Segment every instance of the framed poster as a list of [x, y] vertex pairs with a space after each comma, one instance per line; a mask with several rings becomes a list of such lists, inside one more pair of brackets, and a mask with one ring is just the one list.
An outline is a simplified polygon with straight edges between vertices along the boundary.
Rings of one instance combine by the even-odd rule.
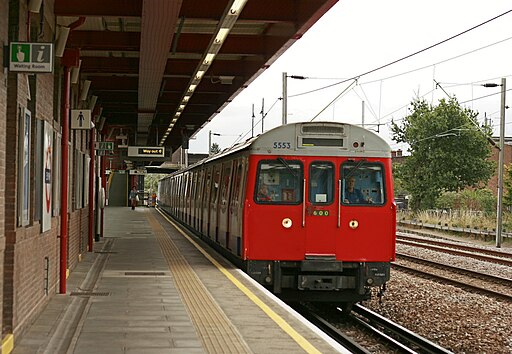
[[52, 183], [53, 189], [53, 196], [52, 200], [53, 208], [53, 216], [60, 215], [60, 197], [61, 191], [60, 187], [61, 171], [61, 134], [56, 132], [54, 135], [53, 154], [53, 167], [52, 171], [53, 179]]
[[53, 129], [52, 125], [45, 121], [44, 124], [43, 149], [43, 157], [42, 190], [43, 194], [42, 203], [42, 211], [41, 224], [42, 228], [41, 232], [45, 232], [51, 228], [52, 204], [53, 195], [52, 188], [53, 150], [52, 152], [53, 142]]
[[83, 176], [84, 180], [83, 184], [84, 188], [83, 197], [84, 201], [83, 206], [84, 207], [89, 205], [89, 189], [90, 163], [91, 159], [89, 155], [85, 153], [83, 172]]
[[17, 187], [18, 195], [18, 226], [25, 226], [29, 224], [30, 220], [29, 212], [30, 208], [30, 166], [31, 134], [31, 113], [26, 107], [21, 107], [20, 111], [19, 130], [18, 153], [18, 189]]

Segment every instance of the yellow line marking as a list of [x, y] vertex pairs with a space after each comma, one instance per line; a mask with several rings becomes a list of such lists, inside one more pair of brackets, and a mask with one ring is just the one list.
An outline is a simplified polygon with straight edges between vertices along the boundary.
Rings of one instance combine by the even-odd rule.
[[306, 339], [288, 324], [281, 316], [276, 313], [237, 279], [226, 269], [212, 257], [198, 244], [185, 233], [182, 228], [157, 209], [158, 212], [172, 225], [214, 265], [236, 286], [252, 301], [262, 310], [280, 327], [308, 353], [322, 353], [317, 349]]
[[2, 339], [2, 344], [0, 348], [1, 349], [0, 352], [6, 354], [10, 354], [14, 347], [14, 336], [11, 334], [7, 334], [3, 340]]

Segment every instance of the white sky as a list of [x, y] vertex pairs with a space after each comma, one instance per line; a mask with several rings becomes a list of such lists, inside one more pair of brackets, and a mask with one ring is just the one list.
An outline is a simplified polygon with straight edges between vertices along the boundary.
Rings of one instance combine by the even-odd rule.
[[[255, 123], [260, 121], [262, 99], [265, 99], [265, 112], [282, 96], [282, 72], [312, 78], [307, 80], [288, 79], [288, 122], [309, 121], [321, 111], [347, 87], [348, 83], [340, 84], [314, 93], [293, 97], [298, 94], [339, 82], [379, 67], [437, 43], [512, 9], [511, 0], [432, 0], [428, 1], [400, 0], [340, 0], [301, 38], [190, 141], [190, 153], [207, 153], [209, 130], [222, 135], [212, 137], [212, 141], [224, 148], [232, 145], [240, 134], [246, 139], [251, 136], [252, 107], [254, 103]], [[507, 78], [507, 89], [512, 89], [512, 12], [491, 22], [427, 51], [386, 68], [360, 78], [358, 84], [325, 110], [315, 121], [336, 121], [360, 124], [362, 120], [362, 101], [365, 100], [365, 124], [381, 122], [380, 135], [390, 143], [393, 149], [406, 148], [392, 142], [388, 122], [402, 118], [407, 114], [406, 107], [418, 94], [434, 104], [447, 95], [440, 89], [435, 89], [434, 78], [451, 95], [455, 94], [460, 103], [494, 93], [491, 97], [476, 100], [464, 104], [480, 113], [483, 122], [484, 111], [492, 120], [495, 135], [499, 134], [500, 88], [485, 88], [479, 85], [484, 82], [500, 83], [502, 77]], [[265, 131], [282, 124], [282, 104], [279, 100], [265, 118]], [[506, 136], [512, 135], [511, 109], [506, 111]], [[511, 106], [512, 91], [507, 91], [507, 104]], [[255, 134], [261, 133], [261, 122], [255, 128]], [[461, 55], [484, 47], [488, 47], [466, 55]], [[390, 78], [420, 68], [424, 69]]]

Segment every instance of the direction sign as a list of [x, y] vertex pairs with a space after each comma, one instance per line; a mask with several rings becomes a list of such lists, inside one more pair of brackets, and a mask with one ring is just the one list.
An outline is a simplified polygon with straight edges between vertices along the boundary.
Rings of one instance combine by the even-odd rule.
[[139, 146], [129, 146], [128, 149], [128, 157], [164, 157], [165, 152], [165, 148], [161, 147]]
[[53, 73], [53, 43], [45, 43], [15, 42], [11, 42], [10, 45], [9, 66], [9, 70], [13, 72]]

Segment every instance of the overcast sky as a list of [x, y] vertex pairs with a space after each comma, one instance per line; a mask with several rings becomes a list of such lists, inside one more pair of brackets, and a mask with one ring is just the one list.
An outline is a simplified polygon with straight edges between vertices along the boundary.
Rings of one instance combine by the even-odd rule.
[[[301, 38], [190, 141], [190, 153], [207, 153], [209, 130], [222, 136], [213, 136], [212, 140], [223, 148], [231, 146], [241, 134], [244, 140], [251, 136], [252, 106], [255, 105], [255, 133], [261, 133], [261, 105], [264, 98], [266, 115], [264, 126], [265, 131], [282, 124], [282, 102], [277, 100], [282, 94], [282, 73], [306, 76], [307, 80], [288, 79], [288, 122], [309, 121], [322, 112], [314, 121], [333, 121], [362, 124], [362, 101], [365, 101], [365, 124], [380, 124], [380, 135], [389, 142], [393, 149], [407, 148], [393, 143], [389, 130], [390, 119], [399, 120], [407, 114], [406, 108], [415, 97], [420, 96], [435, 104], [447, 95], [433, 83], [438, 81], [446, 92], [457, 97], [458, 101], [480, 113], [482, 122], [484, 113], [492, 119], [495, 135], [499, 134], [500, 88], [485, 88], [480, 85], [485, 82], [499, 83], [502, 77], [507, 78], [507, 89], [512, 89], [512, 12], [449, 41], [384, 69], [363, 76], [347, 90], [350, 81], [308, 94], [303, 94], [359, 75], [424, 49], [487, 21], [512, 9], [512, 2], [508, 0], [437, 0], [423, 1], [401, 0], [341, 0]], [[512, 119], [509, 109], [506, 113], [506, 136], [512, 135]], [[511, 102], [512, 90], [507, 92], [507, 105]], [[333, 104], [328, 104], [345, 91]], [[477, 99], [487, 95], [491, 97]]]

